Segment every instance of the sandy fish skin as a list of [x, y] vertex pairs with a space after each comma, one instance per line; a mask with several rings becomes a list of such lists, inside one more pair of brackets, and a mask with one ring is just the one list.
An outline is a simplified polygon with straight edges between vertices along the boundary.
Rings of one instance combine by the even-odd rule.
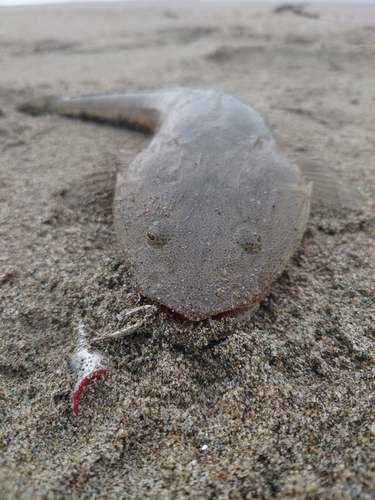
[[178, 88], [155, 91], [145, 91], [85, 96], [75, 98], [53, 97], [40, 98], [23, 106], [21, 110], [35, 114], [49, 112], [108, 121], [149, 130], [155, 134], [147, 148], [135, 158], [127, 170], [118, 174], [115, 201], [115, 221], [117, 234], [129, 260], [136, 287], [144, 295], [192, 320], [200, 320], [230, 311], [252, 308], [261, 300], [272, 282], [282, 271], [298, 245], [306, 227], [310, 210], [311, 183], [305, 181], [298, 167], [279, 150], [271, 133], [260, 114], [248, 105], [229, 95], [215, 91]]

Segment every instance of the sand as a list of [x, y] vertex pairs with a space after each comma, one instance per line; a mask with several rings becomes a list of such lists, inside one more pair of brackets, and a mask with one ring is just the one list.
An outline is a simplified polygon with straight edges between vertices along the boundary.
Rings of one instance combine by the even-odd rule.
[[[297, 498], [366, 499], [375, 498], [375, 216], [375, 6], [314, 4], [304, 9], [311, 18], [288, 11], [275, 14], [273, 4], [220, 3], [154, 4], [141, 2], [0, 8], [0, 196], [1, 210], [0, 267], [1, 319], [0, 364], [0, 498], [5, 499], [111, 499], [136, 498], [181, 499]], [[103, 352], [113, 369], [113, 375], [86, 390], [79, 418], [74, 417], [71, 406], [73, 377], [66, 361], [77, 349], [77, 325], [83, 323], [88, 340], [122, 328], [126, 309], [149, 302], [137, 295], [115, 236], [110, 206], [114, 167], [124, 153], [140, 151], [149, 139], [137, 132], [55, 116], [29, 117], [16, 111], [17, 105], [39, 95], [91, 93], [178, 85], [216, 88], [247, 101], [263, 114], [285, 152], [295, 159], [318, 158], [360, 191], [367, 201], [360, 210], [314, 211], [298, 251], [251, 318], [229, 319], [218, 327], [214, 322], [188, 323], [161, 309], [137, 332], [120, 340], [92, 343], [90, 348]]]

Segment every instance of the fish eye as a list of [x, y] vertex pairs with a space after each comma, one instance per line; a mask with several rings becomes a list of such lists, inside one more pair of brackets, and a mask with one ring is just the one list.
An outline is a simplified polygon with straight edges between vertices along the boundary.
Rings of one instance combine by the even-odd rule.
[[160, 221], [155, 221], [149, 229], [147, 233], [147, 240], [150, 245], [156, 247], [161, 247], [170, 240], [170, 235], [169, 230], [166, 224], [165, 224]]
[[236, 243], [242, 247], [247, 253], [254, 254], [259, 254], [262, 245], [261, 238], [254, 229], [254, 228], [246, 224], [243, 225], [238, 226], [235, 231], [235, 239]]

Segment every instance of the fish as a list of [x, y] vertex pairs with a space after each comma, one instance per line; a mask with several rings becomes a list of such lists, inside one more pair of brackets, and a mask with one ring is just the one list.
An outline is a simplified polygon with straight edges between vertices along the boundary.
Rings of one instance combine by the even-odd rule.
[[319, 166], [308, 166], [304, 169], [286, 156], [279, 148], [272, 133], [259, 112], [235, 97], [216, 90], [174, 88], [170, 89], [130, 91], [108, 94], [86, 95], [74, 97], [50, 96], [38, 98], [21, 106], [19, 110], [34, 115], [50, 113], [108, 122], [153, 133], [148, 146], [129, 164], [119, 168], [115, 189], [114, 218], [118, 241], [124, 250], [136, 289], [144, 296], [193, 321], [251, 310], [256, 307], [294, 254], [306, 229], [315, 192], [335, 192], [338, 183]]

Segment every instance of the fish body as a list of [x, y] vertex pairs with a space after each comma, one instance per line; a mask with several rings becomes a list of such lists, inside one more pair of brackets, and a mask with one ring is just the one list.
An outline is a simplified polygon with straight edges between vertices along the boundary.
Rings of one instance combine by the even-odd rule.
[[305, 180], [299, 168], [278, 149], [273, 136], [260, 114], [248, 105], [229, 95], [215, 91], [178, 88], [155, 91], [145, 91], [85, 96], [74, 98], [54, 97], [40, 98], [24, 106], [22, 110], [32, 113], [50, 112], [109, 121], [152, 131], [154, 135], [147, 148], [138, 155], [128, 168], [118, 173], [114, 211], [117, 236], [127, 255], [135, 284], [141, 294], [192, 320], [200, 320], [231, 311], [251, 309], [259, 302], [291, 257], [304, 233], [310, 213], [311, 184]]

